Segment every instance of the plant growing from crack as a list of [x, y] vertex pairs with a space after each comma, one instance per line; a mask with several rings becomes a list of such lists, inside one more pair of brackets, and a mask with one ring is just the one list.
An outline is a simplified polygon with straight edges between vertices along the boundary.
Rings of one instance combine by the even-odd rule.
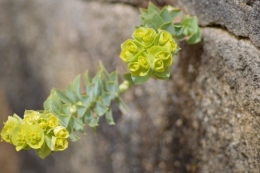
[[[112, 113], [111, 104], [114, 99], [123, 113], [127, 112], [126, 105], [120, 96], [130, 88], [131, 86], [144, 83], [152, 77], [160, 80], [164, 80], [170, 78], [170, 68], [173, 61], [173, 56], [177, 54], [180, 49], [175, 40], [185, 40], [190, 44], [195, 44], [201, 41], [201, 35], [196, 18], [188, 15], [184, 15], [180, 9], [169, 6], [159, 9], [150, 2], [147, 9], [140, 9], [140, 13], [141, 25], [137, 26], [132, 35], [132, 39], [127, 40], [121, 44], [121, 52], [119, 56], [127, 65], [129, 73], [124, 74], [124, 80], [120, 85], [117, 72], [108, 73], [104, 66], [100, 62], [98, 70], [95, 76], [91, 78], [86, 71], [83, 75], [79, 75], [63, 90], [57, 89], [53, 89], [43, 105], [44, 110], [25, 110], [23, 119], [17, 115], [9, 116], [1, 132], [1, 139], [15, 146], [17, 151], [29, 149], [35, 149], [39, 157], [44, 158], [53, 152], [65, 150], [68, 146], [68, 137], [73, 141], [80, 139], [75, 132], [80, 132], [84, 133], [84, 125], [87, 124], [95, 132], [100, 119], [105, 116], [106, 122], [110, 125], [115, 125]], [[83, 93], [80, 82], [80, 78], [83, 78], [85, 85]]]

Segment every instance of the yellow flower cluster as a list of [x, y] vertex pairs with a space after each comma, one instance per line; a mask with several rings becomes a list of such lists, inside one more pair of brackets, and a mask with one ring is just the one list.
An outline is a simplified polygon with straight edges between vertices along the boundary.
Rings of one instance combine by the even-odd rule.
[[4, 122], [4, 126], [1, 132], [1, 136], [2, 140], [14, 145], [17, 151], [24, 149], [36, 149], [38, 155], [43, 158], [45, 157], [53, 151], [60, 151], [64, 150], [68, 147], [68, 143], [67, 138], [69, 137], [69, 133], [64, 127], [59, 125], [59, 122], [56, 116], [51, 113], [47, 111], [41, 112], [30, 110], [26, 110], [24, 114], [24, 118], [22, 119], [15, 114], [13, 116], [9, 116], [7, 121]]
[[164, 79], [169, 77], [169, 67], [173, 61], [173, 55], [178, 51], [177, 45], [175, 41], [169, 32], [163, 30], [158, 33], [152, 28], [139, 27], [133, 32], [132, 37], [135, 39], [129, 39], [124, 42], [121, 46], [121, 50], [120, 57], [122, 60], [128, 64], [128, 68], [133, 78], [134, 77], [138, 77], [153, 76], [160, 79]]

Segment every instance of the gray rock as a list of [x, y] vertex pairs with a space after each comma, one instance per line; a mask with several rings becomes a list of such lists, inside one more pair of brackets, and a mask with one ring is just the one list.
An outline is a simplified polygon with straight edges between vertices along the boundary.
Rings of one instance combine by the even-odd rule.
[[179, 7], [183, 8], [186, 12], [197, 16], [199, 20], [200, 25], [205, 26], [212, 26], [216, 27], [219, 26], [225, 28], [235, 35], [239, 37], [247, 37], [252, 41], [255, 46], [260, 47], [260, 6], [260, 2], [256, 0], [236, 0], [232, 1], [220, 0], [196, 0], [192, 1], [186, 0], [174, 1], [176, 0], [171, 0], [171, 3]]

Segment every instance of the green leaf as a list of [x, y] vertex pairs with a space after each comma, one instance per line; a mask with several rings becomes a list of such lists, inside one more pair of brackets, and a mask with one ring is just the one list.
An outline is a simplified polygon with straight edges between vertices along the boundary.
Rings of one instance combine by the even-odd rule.
[[77, 114], [80, 119], [82, 119], [84, 116], [86, 112], [87, 108], [84, 106], [80, 105], [76, 105], [77, 109]]
[[128, 81], [129, 83], [130, 81], [130, 85], [135, 85], [134, 81], [132, 79], [131, 73], [126, 73], [124, 74], [123, 75], [124, 79]]
[[113, 118], [112, 111], [110, 108], [109, 111], [107, 111], [105, 115], [106, 119], [106, 122], [110, 125], [115, 125], [114, 119]]
[[98, 125], [99, 117], [94, 117], [96, 118], [92, 117], [90, 122], [89, 125], [91, 128], [97, 127]]
[[59, 99], [55, 90], [52, 90], [51, 94], [49, 96], [45, 102], [44, 103], [44, 109], [47, 110], [48, 110], [56, 115], [58, 115], [60, 113], [61, 101]]
[[103, 92], [102, 95], [102, 102], [105, 106], [109, 107], [110, 105], [110, 103], [112, 98], [112, 94], [111, 94], [107, 92]]
[[86, 86], [90, 84], [91, 82], [92, 84], [91, 79], [88, 74], [88, 71], [86, 71], [83, 75], [84, 82]]
[[89, 109], [87, 109], [85, 114], [84, 117], [84, 123], [90, 124], [89, 123], [91, 122], [92, 116], [92, 111]]
[[58, 114], [60, 115], [56, 115], [62, 125], [62, 126], [67, 127], [68, 127], [68, 126], [70, 119], [71, 116], [63, 114]]
[[103, 65], [101, 61], [99, 61], [99, 71], [103, 72], [102, 73], [102, 76], [106, 78], [104, 79], [108, 78], [109, 74], [106, 69]]
[[161, 10], [157, 7], [151, 2], [149, 2], [148, 7], [148, 13], [159, 13], [160, 11]]
[[89, 98], [91, 102], [94, 98], [94, 84], [90, 84], [85, 88], [87, 88], [87, 92], [88, 100]]
[[69, 138], [73, 141], [78, 141], [76, 140], [80, 139], [76, 134], [72, 127], [70, 126], [66, 129], [68, 130], [70, 135]]
[[168, 22], [170, 23], [164, 23], [160, 28], [160, 29], [168, 31], [171, 35], [175, 35], [178, 33], [176, 33], [174, 25], [173, 26], [172, 22]]
[[110, 72], [108, 79], [109, 81], [113, 82], [117, 82], [118, 80], [118, 75], [116, 71], [115, 71], [111, 73]]
[[183, 28], [184, 27], [178, 24], [174, 25], [175, 34], [173, 35], [178, 38], [176, 39], [182, 39], [184, 36], [182, 32]]
[[159, 72], [153, 71], [154, 74], [156, 78], [164, 80], [165, 79], [169, 79], [170, 75], [170, 69], [169, 68], [167, 69], [163, 72]]
[[81, 95], [80, 82], [80, 75], [79, 75], [74, 79], [73, 84], [73, 88], [74, 92], [78, 99], [81, 99]]
[[41, 147], [41, 148], [36, 150], [37, 155], [42, 159], [43, 159], [48, 156], [51, 152], [51, 150], [45, 142], [44, 143]]
[[156, 28], [157, 31], [159, 27], [163, 24], [164, 24], [164, 23], [163, 19], [159, 16], [160, 15], [155, 13], [152, 17], [151, 22], [152, 20], [153, 25], [156, 26], [157, 30]]
[[152, 70], [150, 69], [146, 76], [132, 76], [132, 78], [133, 82], [137, 85], [138, 84], [142, 84], [149, 80], [152, 74]]
[[73, 88], [71, 84], [69, 84], [66, 89], [65, 92], [67, 96], [70, 100], [73, 104], [74, 103], [77, 102], [77, 98], [73, 90]]
[[73, 127], [74, 130], [79, 131], [84, 133], [84, 124], [81, 123], [76, 117], [72, 116], [70, 122], [69, 123], [71, 127]]
[[119, 97], [117, 97], [116, 100], [117, 103], [121, 112], [124, 114], [126, 114], [128, 111], [128, 109], [126, 105], [123, 100]]
[[94, 85], [94, 97], [96, 97], [102, 94], [103, 87], [102, 84], [100, 77], [98, 80], [97, 79]]
[[175, 8], [171, 6], [166, 6], [166, 7], [169, 12], [170, 17], [171, 15], [172, 20], [173, 20], [177, 17], [183, 16], [182, 15], [182, 10], [178, 8]]
[[116, 92], [116, 82], [107, 82], [106, 84], [106, 88], [107, 92], [108, 92], [114, 95]]
[[108, 109], [108, 107], [106, 107], [106, 106], [101, 103], [103, 102], [98, 101], [96, 104], [95, 112], [100, 116], [104, 115], [105, 113]]
[[52, 150], [54, 150], [54, 146], [52, 144], [52, 136], [50, 135], [45, 135], [45, 139], [44, 137], [45, 141], [45, 142], [49, 149], [50, 148]]
[[145, 21], [141, 24], [145, 27], [152, 28], [156, 30], [157, 32], [158, 29], [152, 21], [148, 19], [146, 19], [142, 20]]
[[71, 113], [70, 114], [70, 109], [72, 105], [70, 104], [63, 104], [61, 107], [61, 113], [65, 114], [66, 115], [70, 115]]
[[87, 108], [89, 108], [90, 107], [92, 102], [91, 98], [87, 95], [83, 95], [85, 96], [82, 96], [82, 100], [81, 100], [83, 105]]
[[200, 42], [201, 40], [201, 31], [198, 29], [196, 33], [192, 34], [191, 36], [187, 38], [187, 43], [190, 44], [195, 44]]
[[55, 89], [56, 92], [59, 98], [62, 102], [70, 104], [71, 102], [68, 98], [64, 92], [65, 91], [58, 90], [60, 89]]
[[171, 15], [170, 14], [170, 13], [166, 7], [164, 7], [160, 12], [160, 16], [164, 21], [165, 22], [172, 22], [173, 19]]

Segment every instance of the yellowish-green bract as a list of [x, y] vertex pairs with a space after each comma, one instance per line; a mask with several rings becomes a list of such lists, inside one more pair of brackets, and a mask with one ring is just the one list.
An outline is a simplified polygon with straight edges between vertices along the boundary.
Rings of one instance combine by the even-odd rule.
[[121, 50], [120, 57], [124, 62], [128, 64], [128, 69], [131, 74], [133, 80], [136, 84], [140, 84], [145, 82], [152, 76], [159, 79], [168, 79], [170, 75], [170, 66], [173, 61], [173, 55], [177, 53], [178, 49], [177, 45], [175, 41], [170, 33], [162, 29], [158, 34], [153, 28], [139, 27], [134, 31], [132, 35], [133, 39], [129, 39], [124, 42], [121, 46]]
[[1, 136], [2, 140], [14, 145], [17, 151], [24, 149], [35, 149], [38, 155], [42, 158], [44, 158], [52, 152], [57, 151], [63, 151], [68, 147], [68, 143], [67, 138], [69, 137], [69, 133], [64, 127], [59, 125], [59, 120], [53, 114], [48, 111], [44, 111], [40, 112], [31, 110], [26, 110], [24, 114], [24, 118], [22, 119], [15, 114], [12, 116], [8, 116], [8, 121], [4, 122], [4, 126], [1, 132]]

